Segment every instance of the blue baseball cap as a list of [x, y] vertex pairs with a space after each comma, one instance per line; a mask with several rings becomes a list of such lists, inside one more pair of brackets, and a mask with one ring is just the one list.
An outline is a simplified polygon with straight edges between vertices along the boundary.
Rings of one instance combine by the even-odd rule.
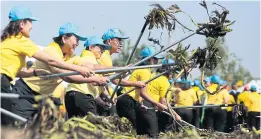
[[89, 36], [91, 37], [87, 37], [87, 39], [84, 45], [85, 47], [86, 48], [90, 46], [92, 46], [99, 45], [104, 47], [104, 50], [110, 50], [111, 48], [111, 46], [109, 45], [104, 44], [102, 39], [98, 37], [94, 36]]
[[79, 34], [79, 30], [77, 26], [72, 23], [69, 22], [63, 25], [59, 28], [59, 36], [70, 33], [74, 34], [78, 39], [79, 37], [79, 40], [84, 41], [87, 39], [87, 38], [80, 35]]
[[219, 83], [219, 85], [224, 85], [224, 80], [220, 80]]
[[[143, 58], [151, 56], [155, 54], [156, 53], [156, 49], [153, 47], [148, 46], [143, 49], [142, 50], [140, 54], [141, 57]], [[160, 55], [155, 55], [157, 56], [153, 56], [158, 59], [162, 59], [164, 57]]]
[[257, 89], [255, 85], [251, 85], [250, 90], [254, 92], [254, 91], [258, 90]]
[[127, 39], [130, 37], [123, 36], [119, 30], [120, 29], [114, 28], [108, 30], [106, 30], [108, 31], [104, 33], [102, 37], [102, 38], [104, 41], [115, 38], [123, 39]]
[[201, 85], [200, 80], [196, 79], [195, 81], [194, 79], [194, 85], [196, 86], [200, 86]]
[[175, 63], [174, 60], [170, 59], [163, 59], [162, 62], [162, 64], [174, 64]]
[[15, 21], [24, 19], [28, 19], [32, 21], [35, 21], [40, 20], [32, 16], [32, 14], [30, 10], [29, 9], [29, 8], [21, 6], [16, 6], [12, 8], [9, 13], [9, 17], [10, 21]]
[[212, 83], [220, 84], [219, 83], [221, 79], [220, 78], [220, 76], [216, 75], [215, 75], [211, 76], [211, 79], [210, 79]]
[[210, 78], [212, 77], [206, 77], [205, 76], [204, 81], [208, 83], [210, 82]]
[[181, 83], [182, 82], [181, 78], [178, 78], [176, 81], [176, 83]]

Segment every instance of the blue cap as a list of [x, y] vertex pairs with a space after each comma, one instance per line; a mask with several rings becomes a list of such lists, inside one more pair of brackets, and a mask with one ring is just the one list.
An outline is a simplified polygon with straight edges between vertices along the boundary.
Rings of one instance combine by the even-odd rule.
[[104, 44], [102, 39], [98, 37], [94, 36], [89, 36], [91, 37], [87, 37], [87, 39], [84, 45], [86, 47], [98, 45], [103, 46], [105, 50], [110, 50], [111, 48], [111, 46], [109, 45]]
[[181, 83], [182, 82], [181, 78], [178, 78], [176, 81], [176, 83]]
[[200, 86], [201, 84], [200, 85], [200, 80], [196, 79], [195, 81], [194, 79], [194, 86]]
[[221, 80], [219, 76], [217, 75], [213, 75], [211, 78], [211, 82], [214, 83], [219, 84], [220, 80]]
[[[155, 54], [156, 53], [156, 49], [153, 47], [148, 46], [143, 49], [142, 50], [140, 54], [142, 58], [147, 57], [149, 57]], [[158, 59], [162, 59], [164, 57], [160, 55], [155, 55], [157, 56], [153, 56]]]
[[209, 83], [210, 81], [210, 77], [205, 77], [204, 80], [205, 82]]
[[251, 85], [250, 90], [252, 91], [256, 91], [257, 89], [255, 85]]
[[104, 41], [115, 38], [123, 39], [127, 39], [130, 37], [123, 36], [119, 30], [120, 29], [114, 28], [113, 29], [109, 29], [108, 31], [103, 34], [102, 38]]
[[67, 23], [61, 26], [59, 30], [59, 36], [66, 34], [72, 33], [73, 34], [78, 38], [80, 39], [78, 40], [85, 41], [87, 38], [80, 35], [79, 34], [79, 30], [77, 26], [72, 23], [68, 22], [70, 23]]
[[32, 14], [30, 10], [28, 9], [30, 8], [20, 6], [16, 6], [14, 7], [10, 10], [9, 15], [10, 21], [15, 21], [24, 19], [28, 19], [33, 21], [37, 21], [38, 19], [32, 16]]
[[223, 85], [224, 84], [224, 80], [220, 80], [219, 83], [219, 85]]
[[162, 62], [162, 64], [174, 64], [175, 63], [174, 60], [170, 59], [163, 59]]
[[190, 81], [184, 78], [182, 78], [181, 81], [181, 83], [190, 83]]
[[190, 81], [190, 85], [193, 86], [195, 85], [193, 81]]

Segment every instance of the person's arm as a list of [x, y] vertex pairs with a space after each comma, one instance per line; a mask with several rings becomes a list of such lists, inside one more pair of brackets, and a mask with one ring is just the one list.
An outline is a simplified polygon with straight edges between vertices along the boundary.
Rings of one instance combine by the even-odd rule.
[[16, 77], [25, 78], [34, 76], [38, 76], [51, 74], [52, 73], [48, 71], [43, 69], [36, 69], [28, 68], [30, 69], [23, 68], [17, 73]]
[[94, 70], [106, 69], [110, 69], [114, 67], [110, 66], [107, 66], [99, 64], [93, 64], [87, 61], [83, 61], [81, 64], [81, 66], [84, 66]]
[[82, 76], [87, 77], [91, 76], [93, 74], [91, 70], [89, 70], [91, 69], [83, 66], [81, 66], [68, 63], [65, 62], [45, 53], [45, 52], [38, 50], [40, 51], [38, 51], [32, 56], [36, 59], [43, 62], [48, 64], [48, 65], [63, 69], [74, 71], [75, 71], [79, 72]]
[[[130, 86], [134, 87], [138, 87], [141, 88], [146, 86], [146, 85], [144, 82], [140, 81], [133, 81], [122, 79], [120, 83], [121, 86], [130, 87]], [[114, 84], [118, 84], [119, 80], [120, 79], [116, 79], [112, 81]]]
[[86, 78], [82, 77], [84, 76], [78, 75], [75, 75], [71, 76], [61, 77], [63, 80], [69, 83], [74, 83], [78, 84], [83, 83], [96, 83], [101, 86], [103, 85], [107, 85], [105, 84], [109, 83], [109, 81], [108, 77], [93, 76]]
[[167, 108], [167, 106], [160, 103], [156, 102], [146, 93], [146, 88], [148, 87], [143, 87], [145, 88], [140, 88], [139, 90], [140, 96], [144, 99], [148, 101], [158, 108], [160, 109], [158, 110], [166, 110]]

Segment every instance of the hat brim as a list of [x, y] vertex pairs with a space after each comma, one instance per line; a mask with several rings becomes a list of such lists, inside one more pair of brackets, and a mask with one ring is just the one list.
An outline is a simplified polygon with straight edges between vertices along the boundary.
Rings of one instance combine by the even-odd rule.
[[27, 19], [30, 19], [32, 21], [39, 21], [39, 19], [34, 17], [27, 17]]
[[115, 36], [114, 38], [124, 39], [128, 39], [130, 37], [124, 36]]
[[97, 44], [95, 45], [99, 45], [103, 47], [105, 51], [106, 50], [110, 50], [111, 48], [111, 46], [110, 45], [102, 44]]
[[81, 41], [86, 41], [87, 39], [87, 37], [84, 37], [74, 33], [75, 36]]
[[157, 56], [153, 56], [158, 59], [163, 59], [164, 57], [159, 55], [155, 55]]

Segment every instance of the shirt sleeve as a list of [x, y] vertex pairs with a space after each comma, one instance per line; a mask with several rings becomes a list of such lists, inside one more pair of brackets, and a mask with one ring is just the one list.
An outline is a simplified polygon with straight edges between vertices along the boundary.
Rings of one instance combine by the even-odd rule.
[[151, 74], [149, 70], [147, 69], [146, 69], [139, 70], [139, 74], [138, 72], [139, 78], [138, 77], [139, 81], [146, 81], [150, 79], [151, 78]]
[[[168, 81], [166, 82], [167, 81], [162, 81], [162, 83], [160, 89], [160, 93], [159, 91], [160, 98], [164, 98], [167, 91], [170, 85]], [[170, 96], [171, 92], [168, 93], [168, 99], [170, 97], [169, 94]]]
[[36, 52], [40, 50], [40, 48], [34, 43], [29, 39], [27, 38], [23, 38], [21, 42], [19, 42], [20, 44], [18, 45], [20, 45], [19, 49], [20, 47], [20, 52], [24, 55], [29, 56], [27, 57], [32, 57]]

